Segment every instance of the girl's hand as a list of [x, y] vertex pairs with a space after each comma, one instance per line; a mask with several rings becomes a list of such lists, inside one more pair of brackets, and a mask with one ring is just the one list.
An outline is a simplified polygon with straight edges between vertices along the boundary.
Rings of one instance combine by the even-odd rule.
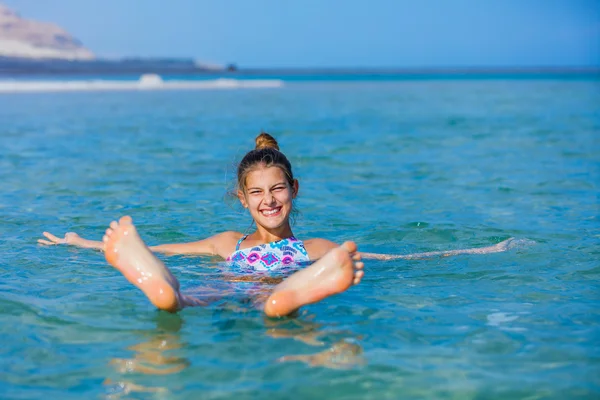
[[62, 244], [73, 245], [77, 246], [82, 244], [83, 239], [79, 235], [73, 232], [69, 232], [65, 234], [64, 238], [60, 238], [48, 232], [43, 232], [43, 236], [50, 240], [41, 239], [37, 239], [39, 244], [48, 245], [55, 245]]

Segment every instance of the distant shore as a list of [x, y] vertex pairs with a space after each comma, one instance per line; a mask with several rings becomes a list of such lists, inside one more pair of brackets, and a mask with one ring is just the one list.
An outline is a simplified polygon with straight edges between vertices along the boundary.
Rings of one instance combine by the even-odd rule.
[[297, 68], [244, 68], [231, 64], [218, 68], [205, 67], [190, 59], [137, 59], [78, 61], [52, 60], [36, 60], [0, 57], [0, 77], [15, 76], [25, 77], [30, 76], [117, 76], [140, 76], [144, 74], [158, 74], [162, 76], [176, 75], [181, 76], [223, 76], [232, 78], [241, 77], [251, 77], [287, 76], [298, 79], [323, 76], [342, 78], [347, 77], [406, 77], [410, 79], [421, 77], [441, 78], [464, 77], [472, 77], [521, 76], [526, 77], [559, 75], [564, 76], [600, 76], [600, 67], [558, 67], [550, 66], [528, 67], [464, 67], [380, 68], [367, 67]]

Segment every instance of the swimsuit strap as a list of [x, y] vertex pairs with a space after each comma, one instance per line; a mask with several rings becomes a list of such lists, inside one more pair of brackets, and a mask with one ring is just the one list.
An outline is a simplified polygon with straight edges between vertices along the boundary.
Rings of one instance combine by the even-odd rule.
[[240, 248], [241, 243], [248, 237], [247, 233], [246, 235], [242, 236], [242, 238], [238, 241], [236, 246], [235, 251], [238, 251]]

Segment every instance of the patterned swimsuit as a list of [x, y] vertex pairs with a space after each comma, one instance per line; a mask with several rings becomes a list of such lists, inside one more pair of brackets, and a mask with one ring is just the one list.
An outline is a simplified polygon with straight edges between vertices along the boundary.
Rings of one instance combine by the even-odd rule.
[[243, 273], [262, 272], [282, 272], [293, 269], [299, 265], [304, 265], [310, 263], [310, 259], [302, 241], [292, 237], [278, 241], [260, 245], [250, 248], [240, 249], [241, 243], [246, 239], [248, 235], [244, 235], [237, 243], [235, 252], [226, 259], [231, 262]]

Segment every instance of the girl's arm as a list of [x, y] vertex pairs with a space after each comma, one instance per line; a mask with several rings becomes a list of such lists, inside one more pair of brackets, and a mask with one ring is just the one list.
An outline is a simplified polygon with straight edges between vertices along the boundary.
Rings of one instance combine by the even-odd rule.
[[185, 243], [165, 244], [149, 247], [151, 251], [172, 255], [180, 254], [181, 255], [217, 255], [226, 258], [237, 241], [241, 234], [233, 231], [227, 231], [199, 241]]
[[391, 260], [402, 259], [408, 260], [429, 258], [438, 256], [445, 257], [466, 254], [485, 254], [503, 252], [518, 247], [520, 247], [534, 243], [532, 241], [525, 239], [520, 239], [510, 238], [495, 245], [485, 247], [453, 250], [417, 253], [402, 255], [389, 254], [367, 253], [360, 252], [363, 259]]
[[103, 249], [103, 241], [96, 241], [85, 239], [81, 237], [77, 234], [73, 232], [69, 232], [65, 234], [64, 238], [60, 238], [48, 232], [43, 232], [43, 236], [44, 236], [49, 240], [42, 239], [38, 239], [37, 243], [45, 245], [50, 245], [65, 244], [83, 248], [90, 248], [99, 250]]
[[332, 249], [337, 247], [340, 245], [325, 239], [316, 238], [310, 239], [304, 241], [305, 248], [308, 254], [311, 261], [315, 261], [319, 259]]
[[[235, 243], [236, 239], [236, 232], [225, 232], [206, 239], [194, 242], [173, 244], [165, 244], [149, 247], [151, 251], [173, 255], [178, 254], [201, 255], [222, 255], [229, 246], [231, 242]], [[105, 244], [101, 241], [95, 241], [86, 239], [73, 232], [66, 233], [64, 238], [60, 238], [48, 232], [43, 232], [43, 234], [48, 240], [42, 239], [38, 239], [38, 243], [45, 245], [52, 245], [65, 244], [83, 248], [87, 248], [103, 250]]]

